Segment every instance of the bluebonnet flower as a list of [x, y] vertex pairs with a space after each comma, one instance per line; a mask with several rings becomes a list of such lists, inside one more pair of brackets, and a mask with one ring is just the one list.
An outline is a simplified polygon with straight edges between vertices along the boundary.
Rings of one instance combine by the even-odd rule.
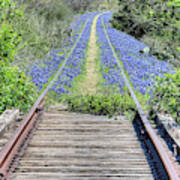
[[125, 33], [119, 31], [111, 27], [109, 21], [112, 17], [112, 13], [107, 13], [102, 16], [104, 21], [108, 35], [113, 46], [120, 59], [123, 63], [126, 70], [129, 76], [131, 81], [134, 88], [139, 91], [143, 94], [148, 93], [146, 92], [152, 93], [151, 87], [152, 88], [153, 86], [155, 81], [155, 77], [157, 76], [162, 77], [164, 73], [174, 73], [174, 71], [172, 67], [169, 63], [163, 61], [159, 61], [154, 58], [153, 56], [146, 53], [143, 54], [139, 52], [148, 47], [146, 44], [137, 40], [133, 37]]
[[65, 68], [64, 67], [62, 75], [58, 78], [58, 80], [54, 85], [52, 89], [56, 91], [59, 94], [63, 93], [67, 93], [70, 91], [66, 90], [65, 90], [64, 86], [71, 88], [72, 86], [71, 82], [75, 79], [73, 78], [75, 77], [81, 73], [81, 68], [83, 64], [83, 60], [85, 57], [85, 48], [87, 47], [87, 43], [89, 36], [90, 31], [90, 27], [93, 18], [96, 13], [92, 13], [94, 14], [86, 14], [75, 19], [78, 21], [72, 23], [71, 27], [73, 28], [73, 36], [68, 39], [64, 46], [60, 49], [53, 50], [48, 53], [43, 60], [36, 62], [31, 66], [29, 66], [27, 70], [27, 74], [31, 76], [32, 80], [32, 82], [34, 82], [37, 87], [39, 91], [43, 88], [45, 84], [47, 84], [49, 80], [59, 68], [60, 65], [67, 55], [67, 54], [74, 44], [79, 36], [79, 33], [78, 33], [81, 29], [83, 24], [87, 21], [87, 18], [90, 18], [90, 20], [84, 31], [82, 36], [77, 46], [74, 50], [72, 54], [72, 57], [69, 57], [68, 61]]
[[103, 77], [105, 81], [104, 86], [108, 87], [109, 86], [120, 89], [120, 92], [123, 92], [124, 86], [124, 81], [121, 75], [121, 71], [119, 67], [117, 65], [116, 60], [110, 47], [105, 34], [101, 23], [101, 18], [102, 18], [101, 16], [98, 20], [97, 25], [97, 31], [98, 41], [100, 45], [101, 49], [100, 57], [101, 67], [101, 72]]
[[99, 14], [97, 13], [92, 13], [84, 15], [87, 18], [89, 18], [89, 20], [83, 32], [81, 37], [72, 53], [71, 57], [69, 57], [67, 62], [61, 74], [51, 89], [53, 91], [54, 91], [60, 96], [61, 94], [68, 93], [70, 92], [69, 88], [72, 88], [73, 84], [75, 78], [82, 73], [84, 65], [85, 65], [85, 55], [91, 30], [91, 26], [95, 15]]

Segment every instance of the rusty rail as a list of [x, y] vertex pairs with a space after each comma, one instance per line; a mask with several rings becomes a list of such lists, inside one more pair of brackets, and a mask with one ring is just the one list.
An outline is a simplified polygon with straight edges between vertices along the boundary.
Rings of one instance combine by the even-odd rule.
[[175, 180], [176, 180], [180, 179], [179, 176], [178, 172], [176, 171], [174, 166], [168, 155], [163, 146], [161, 142], [153, 130], [148, 119], [141, 106], [133, 90], [125, 73], [123, 65], [121, 64], [117, 55], [112, 45], [108, 34], [105, 27], [104, 20], [102, 20], [102, 24], [104, 28], [104, 31], [110, 47], [112, 51], [118, 65], [121, 71], [121, 73], [125, 82], [125, 83], [128, 88], [132, 98], [135, 103], [137, 110], [147, 132], [156, 149], [163, 164], [170, 179]]
[[14, 167], [14, 165], [18, 163], [19, 156], [26, 146], [38, 122], [37, 121], [39, 114], [39, 112], [42, 108], [46, 94], [52, 86], [62, 71], [69, 58], [72, 54], [84, 31], [88, 23], [89, 19], [87, 19], [78, 38], [69, 52], [63, 63], [59, 69], [56, 73], [54, 77], [39, 97], [33, 106], [30, 111], [21, 125], [17, 130], [14, 135], [4, 147], [2, 151], [0, 153], [0, 180], [3, 179], [8, 180], [12, 171], [13, 171]]
[[[19, 156], [23, 151], [27, 145], [28, 141], [32, 135], [32, 134], [38, 123], [38, 121], [37, 120], [40, 114], [40, 109], [41, 111], [44, 101], [45, 97], [48, 91], [57, 78], [60, 74], [66, 63], [68, 59], [69, 58], [66, 58], [63, 63], [61, 67], [58, 71], [53, 79], [44, 91], [39, 97], [34, 105], [31, 109], [27, 116], [20, 127], [19, 127], [15, 133], [15, 134], [1, 152], [0, 155], [0, 179], [3, 179], [8, 180], [10, 176], [10, 174], [14, 168], [14, 164], [18, 163]], [[178, 174], [175, 169], [172, 163], [172, 162], [163, 147], [163, 146], [153, 130], [144, 112], [141, 107], [140, 103], [139, 103], [131, 86], [126, 76], [123, 68], [119, 61], [117, 56], [112, 46], [108, 35], [106, 31], [104, 25], [104, 30], [106, 34], [106, 35], [114, 56], [115, 57], [120, 68], [125, 82], [136, 105], [137, 109], [142, 121], [145, 128], [157, 151], [162, 162], [170, 179], [174, 180], [178, 180], [179, 179]], [[72, 52], [73, 51], [73, 47], [71, 51]]]
[[23, 151], [26, 146], [28, 141], [26, 141], [25, 140], [27, 137], [27, 140], [30, 138], [37, 124], [37, 117], [39, 116], [40, 112], [39, 110], [42, 109], [45, 94], [42, 95], [36, 102], [27, 116], [21, 125], [17, 130], [15, 133], [15, 134], [6, 145], [3, 149], [0, 154], [0, 179], [8, 179], [10, 172], [13, 170], [14, 166], [14, 162], [17, 162], [19, 158], [18, 153], [19, 155], [20, 151]]
[[5, 180], [9, 178], [10, 174], [13, 170], [14, 166], [14, 164], [16, 164], [19, 158], [19, 155], [21, 150], [23, 151], [27, 144], [28, 140], [32, 134], [32, 133], [35, 128], [37, 123], [37, 119], [39, 115], [39, 113], [42, 108], [44, 101], [46, 95], [50, 88], [54, 83], [57, 77], [58, 77], [66, 63], [68, 58], [65, 59], [61, 67], [58, 71], [53, 79], [39, 97], [33, 106], [30, 111], [21, 125], [16, 131], [14, 135], [5, 146], [1, 152], [0, 153], [0, 179], [5, 179]]
[[20, 153], [20, 149], [22, 149], [26, 146], [27, 142], [23, 142], [29, 139], [29, 137], [32, 133], [36, 123], [37, 123], [37, 118], [39, 115], [39, 109], [40, 111], [44, 102], [45, 97], [50, 88], [54, 83], [55, 81], [62, 71], [68, 59], [68, 57], [67, 57], [53, 79], [39, 97], [33, 106], [30, 111], [21, 125], [17, 130], [14, 135], [5, 146], [1, 152], [0, 153], [0, 179], [8, 179], [10, 174], [12, 171], [14, 167], [13, 166], [14, 162], [17, 162], [19, 157], [18, 154]]

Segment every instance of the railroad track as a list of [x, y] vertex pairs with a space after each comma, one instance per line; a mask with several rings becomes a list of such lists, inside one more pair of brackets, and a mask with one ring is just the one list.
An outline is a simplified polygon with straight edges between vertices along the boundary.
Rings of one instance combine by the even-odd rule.
[[[17, 179], [17, 180], [50, 179], [84, 179], [114, 179], [171, 179], [175, 180], [180, 179], [178, 172], [173, 161], [157, 136], [141, 107], [129, 82], [108, 37], [104, 25], [104, 30], [107, 36], [108, 41], [114, 55], [121, 70], [123, 78], [136, 105], [137, 109], [137, 116], [132, 123], [122, 116], [120, 121], [111, 120], [102, 116], [82, 115], [74, 113], [51, 111], [42, 112], [45, 97], [50, 88], [60, 74], [68, 58], [64, 62], [52, 80], [44, 91], [39, 97], [27, 116], [13, 136], [2, 150], [0, 154], [0, 180]], [[73, 47], [70, 52], [73, 52]]]
[[13, 174], [12, 179], [17, 180], [21, 180], [25, 179], [29, 180], [42, 179], [89, 179], [120, 179], [117, 177], [125, 177], [128, 179], [153, 179], [151, 170], [138, 140], [131, 122], [124, 117], [119, 121], [115, 121], [102, 116], [85, 115], [66, 112], [45, 112], [42, 118], [42, 122], [41, 122], [21, 160], [19, 165], [15, 170], [15, 174]]

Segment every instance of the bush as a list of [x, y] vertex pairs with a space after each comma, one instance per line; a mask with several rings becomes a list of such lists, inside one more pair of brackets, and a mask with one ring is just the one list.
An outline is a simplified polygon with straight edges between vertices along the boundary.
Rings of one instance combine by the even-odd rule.
[[24, 12], [18, 9], [17, 8], [15, 4], [12, 0], [0, 0], [0, 13], [1, 11], [0, 18], [0, 60], [4, 60], [6, 62], [11, 62], [13, 61], [18, 49], [20, 49], [19, 44], [20, 46], [21, 40], [21, 32], [17, 27], [16, 23], [21, 20]]
[[67, 95], [63, 98], [62, 98], [64, 102], [66, 102], [70, 111], [72, 111], [84, 113], [88, 113], [98, 115], [107, 115], [111, 116], [115, 114], [124, 114], [127, 112], [129, 112], [134, 111], [135, 107], [134, 103], [132, 99], [128, 94], [124, 94], [125, 95], [83, 95], [85, 96], [79, 95]]
[[0, 115], [5, 109], [9, 109], [13, 107], [17, 108], [24, 112], [26, 112], [31, 106], [34, 102], [37, 95], [36, 91], [35, 86], [33, 86], [29, 79], [25, 76], [25, 73], [21, 72], [18, 67], [11, 67], [7, 65], [3, 62], [0, 62]]
[[166, 76], [162, 78], [158, 78], [157, 83], [155, 87], [154, 94], [150, 102], [151, 106], [157, 111], [161, 113], [167, 113], [171, 114], [174, 119], [179, 123], [180, 123], [180, 72], [179, 70], [176, 74], [172, 75], [164, 75]]
[[12, 62], [13, 62], [18, 50], [22, 47], [22, 31], [20, 27], [19, 29], [18, 22], [23, 20], [23, 11], [17, 7], [13, 0], [0, 0], [0, 13], [1, 11], [0, 20], [0, 27], [1, 25], [0, 32], [0, 114], [6, 109], [14, 107], [19, 109], [24, 112], [28, 110], [33, 103], [36, 97], [36, 91], [34, 86], [30, 83], [30, 79], [26, 78], [25, 73], [21, 72], [18, 67], [12, 66]]
[[43, 59], [46, 54], [50, 51], [61, 47], [64, 43], [68, 36], [68, 31], [70, 24], [72, 20], [72, 13], [70, 9], [66, 5], [66, 3], [63, 3], [63, 0], [31, 0], [33, 1], [25, 0], [20, 2], [15, 0], [20, 5], [24, 7], [24, 18], [18, 23], [18, 27], [22, 29], [23, 33], [22, 34], [22, 38], [25, 45], [18, 53], [16, 56], [15, 63], [23, 69], [28, 65], [31, 64], [40, 59]]
[[180, 65], [179, 58], [180, 60], [179, 39], [180, 35], [179, 16], [179, 10], [180, 4], [178, 0], [169, 1], [167, 0], [163, 1], [159, 0], [154, 0], [150, 1], [144, 0], [128, 0], [130, 1], [123, 0], [119, 0], [119, 12], [114, 14], [113, 20], [111, 21], [113, 26], [114, 27], [131, 35], [143, 41], [151, 47], [150, 53], [156, 57], [161, 60], [167, 60], [174, 64], [174, 65], [178, 66]]
[[66, 2], [71, 9], [72, 9], [74, 13], [84, 13], [84, 12], [96, 10], [97, 12], [100, 3], [103, 3], [96, 0], [75, 0], [69, 1], [63, 0], [63, 2]]

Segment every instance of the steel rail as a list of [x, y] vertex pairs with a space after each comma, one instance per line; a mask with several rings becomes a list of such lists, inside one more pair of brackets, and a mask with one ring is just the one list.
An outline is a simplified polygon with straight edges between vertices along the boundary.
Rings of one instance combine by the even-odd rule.
[[101, 18], [101, 22], [103, 26], [104, 31], [106, 35], [107, 40], [115, 58], [118, 65], [121, 71], [121, 73], [125, 82], [126, 86], [127, 86], [132, 97], [136, 105], [137, 110], [140, 116], [146, 130], [157, 151], [162, 162], [170, 179], [175, 180], [180, 180], [178, 172], [176, 171], [171, 160], [170, 159], [161, 142], [158, 138], [150, 124], [147, 117], [140, 104], [133, 90], [125, 73], [124, 68], [121, 64], [117, 55], [113, 47], [108, 34], [105, 26], [104, 19], [102, 20]]
[[37, 100], [25, 118], [23, 122], [19, 128], [17, 129], [15, 133], [4, 147], [0, 153], [0, 179], [7, 180], [9, 179], [11, 171], [12, 171], [11, 168], [13, 168], [13, 164], [16, 160], [16, 164], [17, 162], [19, 157], [18, 156], [20, 153], [20, 149], [23, 145], [26, 138], [28, 139], [28, 137], [35, 127], [36, 121], [39, 115], [38, 111], [41, 109], [41, 106], [44, 101], [45, 97], [47, 93], [54, 83], [59, 75], [60, 75], [64, 67], [67, 62], [69, 57], [71, 56], [79, 41], [89, 21], [89, 17], [84, 24], [81, 33], [71, 49], [63, 62], [63, 63], [57, 72], [52, 80], [38, 98]]

